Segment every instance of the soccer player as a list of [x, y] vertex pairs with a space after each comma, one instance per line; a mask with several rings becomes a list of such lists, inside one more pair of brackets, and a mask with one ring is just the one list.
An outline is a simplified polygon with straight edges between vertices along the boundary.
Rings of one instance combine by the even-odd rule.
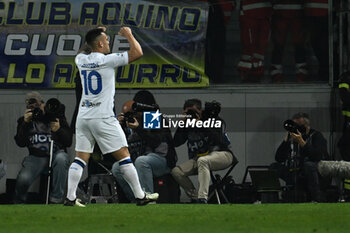
[[69, 169], [68, 176], [68, 184], [67, 197], [63, 205], [85, 207], [76, 197], [76, 190], [84, 169], [93, 150], [95, 142], [97, 142], [103, 154], [112, 153], [119, 163], [123, 177], [129, 184], [135, 196], [137, 205], [144, 205], [158, 199], [158, 193], [149, 194], [144, 192], [141, 188], [137, 172], [130, 158], [125, 135], [121, 128], [118, 121], [114, 116], [113, 108], [114, 104], [115, 86], [115, 68], [119, 66], [124, 66], [140, 58], [143, 54], [142, 49], [140, 45], [133, 35], [130, 28], [123, 26], [117, 34], [124, 37], [128, 40], [130, 47], [129, 51], [121, 53], [110, 53], [109, 41], [104, 26], [88, 31], [85, 37], [86, 43], [79, 52], [75, 59], [75, 61], [80, 73], [83, 90], [76, 123], [76, 156]]

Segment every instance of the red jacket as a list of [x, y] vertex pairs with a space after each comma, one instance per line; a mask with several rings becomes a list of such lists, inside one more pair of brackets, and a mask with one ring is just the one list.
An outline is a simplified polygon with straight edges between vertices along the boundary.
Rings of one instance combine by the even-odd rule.
[[276, 15], [281, 16], [285, 18], [293, 18], [297, 17], [299, 18], [303, 16], [304, 11], [304, 0], [276, 0], [273, 5], [273, 14]]
[[241, 8], [240, 15], [243, 16], [247, 16], [255, 18], [260, 18], [271, 17], [272, 13], [272, 5], [270, 0], [241, 0]]
[[232, 13], [232, 12], [235, 7], [235, 3], [234, 1], [222, 0], [218, 0], [219, 3], [224, 14], [225, 21], [226, 25], [230, 20]]

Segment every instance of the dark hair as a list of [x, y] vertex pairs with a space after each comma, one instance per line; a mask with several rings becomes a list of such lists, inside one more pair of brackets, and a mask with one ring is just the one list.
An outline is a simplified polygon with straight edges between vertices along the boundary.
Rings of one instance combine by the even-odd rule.
[[294, 121], [294, 119], [307, 118], [309, 121], [310, 118], [308, 114], [307, 113], [299, 112], [295, 114], [294, 114], [292, 118]]
[[85, 40], [88, 45], [93, 48], [95, 47], [94, 42], [95, 42], [97, 37], [99, 36], [104, 32], [103, 29], [99, 28], [94, 28], [96, 29], [93, 29], [87, 32], [86, 37], [85, 35]]
[[292, 120], [294, 120], [302, 118], [307, 122], [307, 124], [311, 125], [310, 124], [310, 118], [308, 114], [307, 113], [299, 112], [295, 114], [294, 114], [292, 118]]
[[150, 91], [146, 90], [139, 90], [135, 95], [133, 99], [135, 102], [144, 104], [151, 105], [156, 104], [156, 101], [153, 95]]
[[185, 109], [189, 107], [195, 106], [200, 110], [202, 109], [202, 105], [201, 100], [197, 99], [190, 99], [186, 100], [184, 104], [183, 109]]

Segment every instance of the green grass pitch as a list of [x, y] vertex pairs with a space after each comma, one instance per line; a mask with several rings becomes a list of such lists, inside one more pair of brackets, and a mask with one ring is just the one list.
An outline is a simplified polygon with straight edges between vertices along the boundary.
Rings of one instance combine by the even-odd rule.
[[201, 233], [208, 232], [212, 233], [231, 232], [255, 232], [277, 233], [290, 232], [304, 233], [335, 232], [350, 232], [350, 203], [344, 203], [309, 203], [307, 204], [264, 204], [228, 205], [158, 204], [139, 207], [133, 204], [89, 204], [86, 208], [70, 207], [65, 207], [61, 205], [0, 205], [0, 233], [7, 233], [13, 232], [20, 233], [44, 233], [57, 232], [81, 233], [119, 232], [162, 233], [177, 232]]

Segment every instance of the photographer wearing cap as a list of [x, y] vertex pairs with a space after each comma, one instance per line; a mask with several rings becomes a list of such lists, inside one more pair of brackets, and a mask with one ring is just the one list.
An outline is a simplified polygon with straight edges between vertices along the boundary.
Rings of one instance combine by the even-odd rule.
[[61, 203], [63, 200], [70, 157], [66, 152], [66, 148], [72, 145], [72, 132], [68, 125], [64, 114], [65, 108], [57, 99], [51, 99], [45, 104], [43, 99], [38, 92], [29, 92], [26, 97], [26, 109], [24, 115], [17, 120], [17, 133], [14, 138], [18, 147], [27, 147], [29, 151], [29, 155], [25, 157], [22, 163], [22, 167], [18, 174], [17, 179], [14, 199], [15, 203], [25, 203], [28, 189], [39, 175], [48, 170], [49, 166], [50, 146], [51, 139], [54, 141], [52, 164], [52, 178], [50, 200], [51, 203]]
[[[218, 115], [221, 109], [220, 103], [215, 101], [206, 103], [205, 110], [202, 112], [202, 105], [200, 99], [188, 99], [184, 105], [184, 115], [190, 117], [184, 120], [190, 121], [194, 119], [197, 121], [204, 121], [210, 119], [221, 121], [221, 128], [187, 127], [178, 127], [174, 135], [175, 146], [177, 147], [187, 142], [189, 160], [173, 168], [172, 174], [175, 179], [184, 190], [189, 198], [191, 198], [191, 202], [196, 202], [205, 204], [207, 203], [210, 180], [210, 171], [222, 170], [228, 168], [233, 162], [237, 162], [237, 160], [233, 153], [229, 149], [229, 140], [225, 131], [225, 123]], [[189, 177], [189, 176], [198, 174], [199, 188], [198, 193]]]
[[[171, 169], [175, 166], [177, 158], [171, 133], [169, 129], [143, 129], [143, 111], [155, 111], [159, 108], [151, 92], [143, 90], [136, 93], [132, 101], [127, 101], [122, 108], [123, 112], [117, 117], [127, 137], [128, 147], [131, 157], [137, 171], [141, 186], [146, 192], [154, 193], [153, 178], [155, 177], [159, 177], [170, 173]], [[118, 183], [121, 187], [127, 198], [131, 202], [135, 202], [135, 199], [130, 187], [121, 175], [119, 163], [113, 163], [112, 172]]]
[[276, 170], [280, 178], [286, 182], [286, 185], [293, 185], [295, 190], [300, 189], [300, 188], [307, 191], [309, 199], [316, 202], [321, 201], [320, 181], [320, 177], [317, 169], [317, 165], [320, 160], [328, 160], [329, 156], [327, 150], [327, 142], [323, 135], [318, 131], [311, 128], [309, 115], [305, 113], [297, 113], [292, 118], [292, 120], [285, 121], [284, 128], [288, 131], [283, 141], [276, 151], [275, 160], [278, 162], [271, 165], [271, 170]]

